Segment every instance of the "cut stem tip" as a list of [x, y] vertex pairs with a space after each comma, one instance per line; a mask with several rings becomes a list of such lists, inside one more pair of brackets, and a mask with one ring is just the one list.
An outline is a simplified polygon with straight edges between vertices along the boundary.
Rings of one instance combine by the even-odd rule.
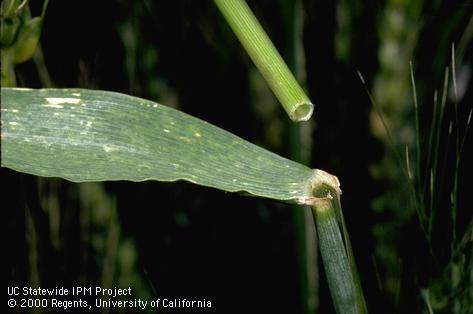
[[299, 122], [302, 121], [308, 121], [311, 117], [313, 113], [314, 107], [313, 103], [307, 102], [309, 103], [300, 103], [294, 106], [292, 111], [289, 114], [291, 120]]

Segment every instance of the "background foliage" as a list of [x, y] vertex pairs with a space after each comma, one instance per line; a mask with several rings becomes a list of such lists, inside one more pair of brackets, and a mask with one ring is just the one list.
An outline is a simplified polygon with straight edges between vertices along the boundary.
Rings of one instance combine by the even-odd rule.
[[[452, 222], [450, 198], [455, 166], [455, 137], [463, 138], [472, 102], [471, 73], [472, 66], [473, 4], [469, 1], [417, 1], [387, 0], [373, 4], [362, 1], [248, 1], [275, 43], [305, 83], [316, 108], [314, 116], [295, 137], [282, 110], [211, 1], [161, 1], [87, 0], [78, 2], [50, 1], [43, 28], [40, 48], [32, 60], [15, 67], [19, 87], [77, 87], [113, 90], [150, 99], [181, 109], [281, 155], [308, 161], [311, 166], [337, 174], [342, 183], [344, 211], [369, 309], [372, 313], [429, 313], [429, 308], [439, 313], [466, 313], [473, 307], [471, 243], [472, 206], [466, 172], [472, 157], [471, 135], [467, 134], [459, 171], [455, 226]], [[126, 182], [75, 184], [61, 180], [37, 178], [2, 169], [3, 191], [8, 238], [9, 282], [28, 285], [132, 285], [136, 296], [148, 299], [165, 296], [212, 299], [216, 312], [259, 311], [304, 312], [297, 258], [297, 224], [289, 205], [229, 194], [184, 183], [173, 184], [148, 182], [138, 184]], [[405, 146], [409, 144], [412, 170], [423, 178], [430, 173], [428, 155], [420, 155], [421, 165], [416, 164], [414, 109], [409, 74], [409, 60], [413, 61], [418, 96], [421, 151], [426, 151], [432, 118], [435, 89], [441, 99], [445, 68], [450, 65], [451, 43], [456, 45], [456, 66], [458, 97], [458, 124], [455, 117], [453, 88], [447, 88], [445, 118], [434, 128], [440, 133], [439, 178], [435, 188], [434, 220], [432, 238], [428, 242], [419, 225], [403, 168], [395, 159], [384, 130], [355, 71], [361, 70], [394, 135], [394, 149], [404, 157]], [[318, 306], [320, 314], [333, 312], [327, 285], [320, 275]], [[42, 1], [30, 1], [31, 11], [40, 14]], [[293, 144], [300, 135], [299, 156], [294, 153]], [[448, 137], [450, 120], [453, 132]]]

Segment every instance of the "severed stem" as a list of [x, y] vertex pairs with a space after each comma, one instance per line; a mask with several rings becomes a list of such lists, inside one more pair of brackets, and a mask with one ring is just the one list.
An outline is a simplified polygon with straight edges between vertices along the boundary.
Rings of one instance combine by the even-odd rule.
[[313, 112], [313, 105], [291, 72], [264, 30], [249, 7], [244, 0], [214, 0], [217, 6], [220, 10], [260, 72], [263, 76], [291, 119], [295, 121], [304, 121], [309, 120]]

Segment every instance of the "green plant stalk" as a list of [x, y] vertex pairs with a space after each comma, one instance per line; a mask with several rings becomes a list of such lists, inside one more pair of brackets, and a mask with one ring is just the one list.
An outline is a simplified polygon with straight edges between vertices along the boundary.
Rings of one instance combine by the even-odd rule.
[[[448, 94], [449, 80], [449, 69], [450, 68], [446, 67], [444, 75], [444, 80], [443, 84], [442, 97], [440, 105], [439, 112], [437, 115], [437, 119], [436, 126], [439, 128], [433, 130], [433, 149], [432, 153], [433, 159], [431, 168], [433, 176], [431, 185], [433, 191], [438, 188], [442, 185], [442, 176], [439, 176], [440, 169], [439, 168], [439, 160], [441, 155], [439, 154], [441, 135], [441, 127], [443, 123], [445, 115], [445, 112]], [[439, 197], [432, 192], [430, 196], [430, 205], [432, 209], [431, 212], [434, 213], [438, 207], [440, 201]], [[433, 224], [434, 215], [429, 216], [429, 225], [432, 226]], [[427, 235], [430, 250], [431, 248], [431, 244], [430, 231]], [[448, 147], [448, 143], [446, 146]]]
[[[422, 188], [421, 175], [421, 147], [420, 142], [419, 119], [420, 115], [419, 114], [419, 109], [417, 97], [417, 91], [415, 81], [412, 61], [409, 62], [410, 71], [410, 75], [412, 90], [414, 106], [415, 114], [415, 138], [416, 144], [415, 142], [416, 151], [415, 156], [416, 154], [416, 178], [415, 178], [419, 191], [421, 191], [423, 187]], [[423, 203], [423, 198], [420, 195], [419, 198], [420, 202]], [[422, 208], [425, 205], [421, 204]]]
[[289, 69], [273, 44], [244, 0], [214, 0], [217, 6], [251, 58], [290, 117], [294, 121], [305, 121], [311, 118], [313, 110], [313, 105]]
[[454, 105], [455, 131], [455, 165], [454, 178], [453, 189], [451, 193], [451, 202], [452, 208], [451, 212], [452, 228], [452, 239], [451, 246], [452, 252], [455, 242], [456, 244], [456, 233], [457, 203], [458, 185], [461, 150], [459, 132], [458, 105], [458, 96], [456, 78], [456, 73], [455, 50], [454, 45], [452, 42], [451, 55], [451, 62], [452, 80], [454, 91], [454, 100], [453, 105]]
[[8, 87], [15, 86], [16, 84], [16, 78], [14, 68], [14, 56], [11, 52], [11, 51], [6, 49], [2, 49], [0, 53], [1, 53], [1, 86], [4, 87]]
[[[304, 309], [304, 314], [313, 314], [317, 312], [318, 304], [318, 291], [319, 281], [318, 248], [317, 237], [313, 220], [310, 206], [302, 206], [294, 205], [292, 211], [297, 245], [299, 272], [299, 276], [301, 284], [301, 299]], [[287, 120], [288, 135], [289, 141], [289, 155], [292, 160], [299, 162], [303, 164], [309, 164], [308, 160], [310, 144], [305, 146], [302, 140], [303, 133], [310, 131], [307, 125], [295, 124]]]
[[[293, 222], [297, 253], [298, 268], [300, 287], [300, 301], [302, 305], [304, 314], [316, 314], [319, 302], [318, 297], [318, 290], [320, 274], [319, 269], [317, 236], [310, 206], [303, 206], [293, 205], [291, 210]], [[302, 32], [302, 22], [303, 10], [301, 0], [280, 0], [276, 2], [278, 11], [282, 14], [284, 29], [284, 41], [286, 44], [280, 51], [289, 68], [296, 78], [301, 82], [301, 72], [305, 70], [297, 64], [297, 56], [303, 53], [301, 36]], [[310, 137], [312, 129], [310, 124], [306, 123], [293, 123], [291, 120], [285, 119], [286, 136], [288, 147], [289, 158], [295, 161], [306, 165], [310, 164], [311, 141], [306, 139]]]
[[367, 310], [352, 251], [342, 214], [339, 198], [340, 192], [335, 189], [333, 185], [322, 184], [315, 187], [313, 191], [315, 198], [311, 207], [316, 226], [320, 250], [328, 282], [336, 312], [340, 314], [355, 313], [367, 313]]

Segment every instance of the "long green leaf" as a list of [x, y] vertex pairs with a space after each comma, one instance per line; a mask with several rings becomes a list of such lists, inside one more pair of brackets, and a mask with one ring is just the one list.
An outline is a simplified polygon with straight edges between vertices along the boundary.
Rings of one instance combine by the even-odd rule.
[[141, 181], [146, 180], [172, 181], [183, 180], [231, 192], [241, 191], [256, 196], [303, 203], [310, 199], [313, 182], [326, 180], [325, 171], [313, 170], [263, 149], [217, 127], [179, 111], [147, 100], [112, 92], [77, 89], [24, 89], [2, 88], [2, 135], [2, 166], [22, 172], [48, 177], [61, 177], [75, 182], [113, 180]]

